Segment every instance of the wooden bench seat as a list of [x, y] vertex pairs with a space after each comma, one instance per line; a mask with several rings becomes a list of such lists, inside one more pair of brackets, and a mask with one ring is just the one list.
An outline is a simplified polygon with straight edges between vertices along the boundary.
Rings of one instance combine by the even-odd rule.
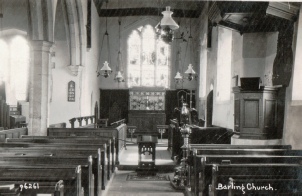
[[[45, 157], [51, 157], [55, 156], [60, 157], [68, 157], [68, 155], [74, 157], [82, 157], [87, 159], [89, 155], [92, 155], [93, 161], [93, 165], [94, 173], [99, 174], [95, 176], [96, 183], [102, 183], [98, 185], [104, 190], [107, 183], [110, 178], [111, 173], [110, 170], [110, 162], [108, 158], [107, 151], [105, 148], [96, 148], [101, 146], [92, 144], [88, 145], [77, 144], [71, 143], [73, 144], [63, 144], [61, 143], [53, 144], [25, 143], [25, 146], [21, 147], [10, 147], [12, 146], [6, 147], [3, 143], [0, 149], [0, 154], [9, 156], [12, 155], [25, 157], [23, 156], [34, 156], [39, 155]], [[5, 143], [6, 144], [15, 144], [13, 143]]]
[[14, 128], [16, 129], [12, 129], [2, 130], [0, 132], [0, 142], [4, 142], [6, 138], [19, 138], [23, 135], [27, 135], [28, 133], [28, 129], [26, 128]]
[[43, 166], [50, 167], [48, 166], [55, 167], [63, 167], [67, 165], [75, 168], [77, 165], [81, 165], [82, 170], [82, 174], [81, 178], [82, 182], [82, 187], [83, 185], [85, 195], [89, 196], [94, 194], [101, 190], [99, 189], [98, 191], [97, 187], [102, 187], [94, 180], [94, 176], [97, 176], [97, 170], [95, 173], [93, 172], [92, 161], [92, 156], [87, 157], [89, 158], [71, 157], [54, 157], [56, 156], [50, 157], [45, 157], [37, 155], [25, 156], [13, 156], [15, 155], [7, 156], [3, 156], [0, 152], [0, 169], [4, 166], [14, 166], [18, 169], [19, 165], [29, 167], [39, 167]]
[[267, 155], [302, 155], [302, 151], [298, 150], [277, 149], [194, 149], [193, 152], [193, 154], [198, 155], [215, 155], [213, 154], [220, 155], [242, 155], [249, 154], [262, 155], [260, 154]]
[[0, 171], [0, 181], [11, 182], [19, 181], [40, 183], [45, 182], [57, 182], [60, 180], [64, 180], [64, 195], [69, 196], [82, 196], [82, 176], [81, 178], [82, 172], [82, 166], [77, 166], [77, 167], [65, 165], [63, 166], [33, 166], [11, 165], [6, 166], [1, 164]]
[[194, 158], [193, 162], [188, 162], [192, 169], [192, 173], [190, 177], [190, 182], [192, 191], [198, 196], [199, 190], [203, 192], [206, 187], [206, 182], [211, 171], [213, 164], [239, 164], [258, 163], [265, 164], [265, 163], [269, 164], [276, 163], [293, 163], [300, 164], [302, 160], [302, 156], [284, 156], [262, 155], [199, 155]]
[[[266, 149], [268, 148], [260, 149], [257, 145], [255, 149], [241, 149], [237, 147], [226, 149], [228, 148], [223, 148], [219, 149], [220, 144], [215, 147], [214, 146], [210, 146], [218, 149], [206, 149], [202, 148], [202, 149], [197, 148], [191, 149], [193, 151], [193, 155], [190, 156], [188, 162], [191, 168], [192, 173], [190, 177], [191, 182], [191, 189], [194, 194], [198, 196], [199, 191], [204, 192], [207, 188], [205, 182], [210, 173], [207, 168], [214, 164], [218, 164], [249, 163], [301, 163], [302, 152], [298, 150], [288, 150], [281, 147], [281, 149]], [[253, 146], [249, 147], [252, 148]]]
[[[63, 196], [64, 194], [64, 184], [63, 180], [56, 181], [40, 182], [37, 185], [37, 182], [26, 181], [20, 181], [17, 180], [13, 181], [1, 181], [0, 184], [1, 186], [0, 191], [0, 195], [3, 196], [13, 196], [28, 195], [47, 194], [51, 194], [55, 196]], [[13, 188], [10, 187], [13, 186]]]
[[43, 144], [47, 144], [47, 146], [52, 146], [50, 145], [56, 144], [66, 146], [70, 146], [81, 145], [82, 148], [83, 146], [82, 145], [88, 145], [99, 147], [102, 149], [106, 149], [107, 150], [107, 154], [106, 158], [107, 158], [108, 175], [112, 175], [110, 174], [114, 172], [115, 167], [115, 163], [114, 159], [115, 157], [114, 150], [111, 149], [112, 145], [111, 144], [111, 139], [98, 139], [80, 138], [76, 139], [76, 140], [72, 138], [66, 139], [33, 139], [27, 138], [9, 139], [9, 138], [5, 140], [8, 143], [20, 143]]
[[190, 144], [190, 149], [286, 149], [291, 150], [292, 148], [292, 146], [290, 145], [240, 145], [222, 144]]
[[[224, 191], [218, 191], [217, 188], [220, 184], [224, 185], [228, 185], [230, 177], [236, 179], [237, 175], [242, 176], [246, 176], [246, 179], [263, 179], [258, 176], [269, 176], [273, 179], [284, 179], [283, 176], [286, 179], [291, 176], [290, 180], [291, 179], [299, 180], [298, 181], [294, 188], [295, 189], [300, 192], [301, 191], [300, 187], [302, 178], [302, 165], [298, 164], [263, 164], [257, 163], [259, 164], [213, 164], [212, 168], [211, 179], [209, 177], [208, 179], [210, 182], [208, 194], [217, 196], [218, 195], [225, 195]], [[281, 191], [281, 187], [273, 187], [273, 190], [266, 190], [266, 193], [275, 195], [274, 191]], [[205, 183], [207, 187], [207, 182], [205, 182]], [[283, 185], [286, 186], [286, 184]], [[282, 190], [285, 191], [287, 190]]]
[[115, 142], [116, 150], [116, 155], [115, 162], [116, 160], [116, 165], [119, 165], [119, 152], [124, 148], [126, 148], [127, 127], [127, 125], [125, 124], [121, 124], [121, 125], [114, 127], [94, 128], [48, 128], [47, 131], [47, 135], [50, 136], [78, 136], [99, 137], [107, 137], [116, 138]]
[[[275, 179], [255, 178], [251, 179], [246, 177], [236, 177], [236, 179], [232, 178], [229, 178], [229, 185], [233, 185], [233, 189], [232, 187], [228, 189], [228, 192], [221, 190], [221, 192], [228, 193], [229, 196], [240, 195], [244, 194], [263, 195], [282, 195], [280, 194], [287, 195], [301, 195], [302, 191], [301, 190], [301, 180], [299, 179]], [[241, 185], [243, 184], [245, 188], [244, 192], [238, 188], [234, 187], [234, 185]], [[264, 189], [269, 189], [269, 187], [275, 187], [275, 191], [269, 191]], [[250, 190], [245, 190], [248, 189]]]
[[65, 141], [72, 140], [71, 142], [73, 142], [81, 140], [85, 141], [87, 141], [82, 143], [90, 143], [90, 140], [97, 140], [102, 142], [104, 141], [108, 141], [108, 143], [106, 144], [110, 145], [112, 157], [111, 156], [112, 164], [113, 173], [115, 168], [117, 157], [117, 153], [115, 144], [116, 142], [116, 138], [114, 137], [98, 137], [80, 136], [32, 136], [24, 135], [20, 137], [22, 138], [39, 139], [53, 139], [60, 140], [64, 139]]

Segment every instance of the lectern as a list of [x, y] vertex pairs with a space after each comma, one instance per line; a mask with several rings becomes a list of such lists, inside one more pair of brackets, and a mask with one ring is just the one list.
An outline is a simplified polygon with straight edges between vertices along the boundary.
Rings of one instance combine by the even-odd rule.
[[[138, 167], [136, 171], [138, 174], [139, 175], [155, 175], [157, 171], [156, 166], [155, 168], [156, 148], [156, 144], [158, 141], [158, 133], [154, 132], [140, 132], [134, 135], [138, 136], [137, 137], [138, 151], [139, 160], [138, 161]], [[144, 160], [142, 159], [142, 155], [146, 155], [147, 152], [149, 155], [153, 155], [152, 156], [151, 162], [150, 160]]]

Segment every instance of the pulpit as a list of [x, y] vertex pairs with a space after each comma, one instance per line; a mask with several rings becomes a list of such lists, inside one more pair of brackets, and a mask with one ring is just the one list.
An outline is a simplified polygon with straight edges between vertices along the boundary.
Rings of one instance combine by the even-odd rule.
[[282, 138], [283, 129], [284, 113], [285, 87], [265, 86], [261, 86], [261, 88], [255, 90], [245, 89], [238, 87], [233, 87], [234, 99], [234, 130], [240, 134], [240, 138], [245, 139], [278, 139]]
[[[156, 144], [158, 141], [158, 133], [150, 132], [139, 132], [135, 134], [137, 136], [138, 152], [139, 159], [138, 162], [138, 167], [136, 171], [139, 175], [155, 175], [157, 171], [156, 166], [155, 168], [156, 150]], [[152, 156], [151, 160], [145, 160], [141, 157], [144, 155], [150, 155]]]

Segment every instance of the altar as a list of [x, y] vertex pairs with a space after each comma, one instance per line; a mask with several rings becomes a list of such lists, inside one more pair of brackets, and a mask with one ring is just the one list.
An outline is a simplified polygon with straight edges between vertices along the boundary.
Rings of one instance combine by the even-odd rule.
[[163, 125], [166, 123], [165, 104], [165, 90], [161, 88], [134, 88], [129, 91], [129, 104], [128, 121], [128, 125], [137, 127], [136, 132], [157, 132], [157, 125]]

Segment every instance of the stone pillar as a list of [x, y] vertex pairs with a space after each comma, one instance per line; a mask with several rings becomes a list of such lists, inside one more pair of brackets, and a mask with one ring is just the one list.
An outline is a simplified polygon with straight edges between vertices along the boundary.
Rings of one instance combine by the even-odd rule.
[[28, 124], [29, 131], [29, 135], [46, 135], [47, 133], [48, 118], [49, 98], [48, 94], [50, 66], [50, 50], [53, 43], [45, 41], [38, 40], [31, 42], [32, 49], [31, 54], [30, 83], [29, 98], [29, 126]]

